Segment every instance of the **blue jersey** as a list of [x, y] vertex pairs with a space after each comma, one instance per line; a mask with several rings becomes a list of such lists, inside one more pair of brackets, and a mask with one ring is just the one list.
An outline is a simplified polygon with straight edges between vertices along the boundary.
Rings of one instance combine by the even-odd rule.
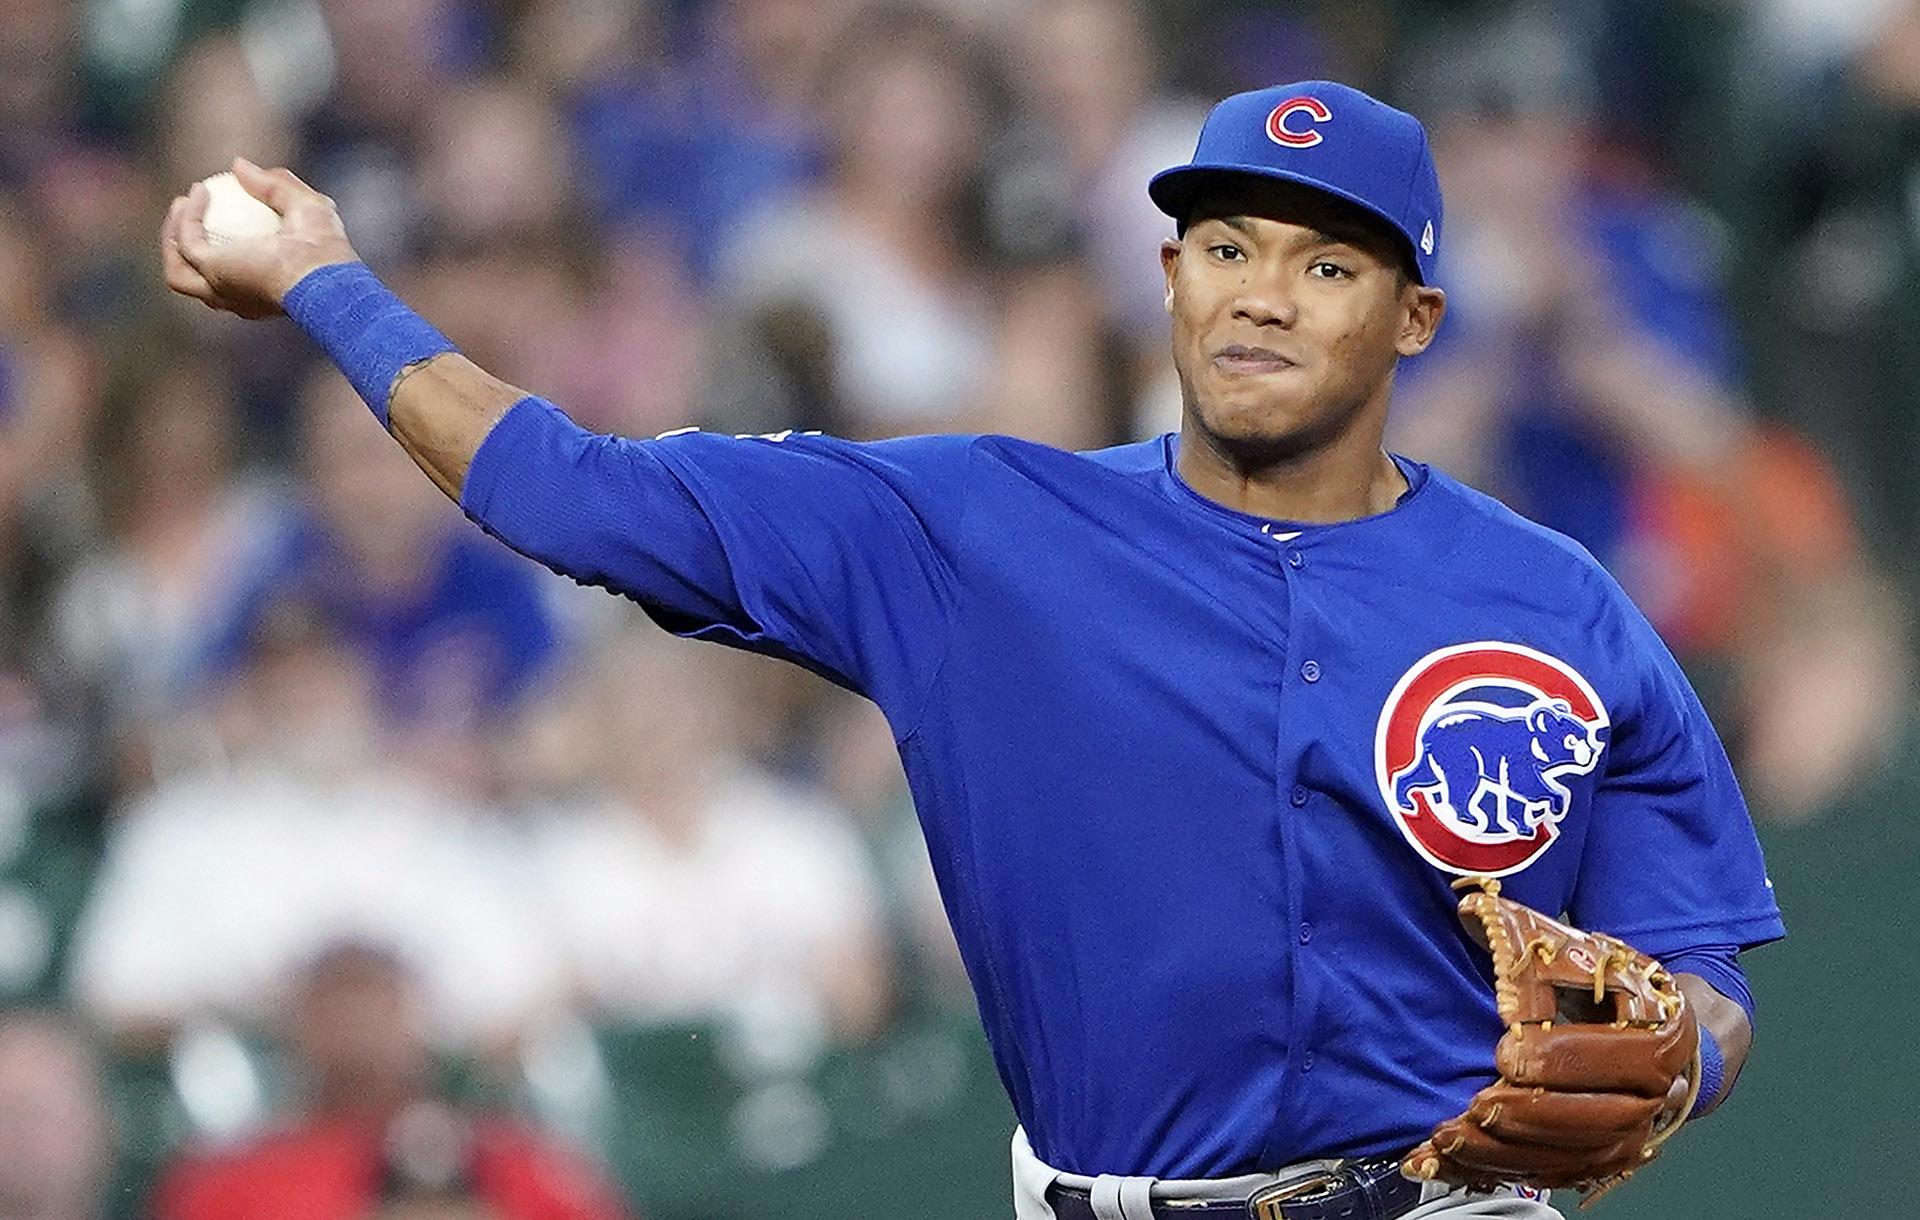
[[517, 404], [478, 451], [463, 492], [466, 512], [505, 541], [571, 575], [633, 596], [669, 629], [792, 659], [874, 699], [890, 721], [999, 1070], [1037, 1155], [1063, 1171], [1184, 1177], [1224, 1176], [1311, 1157], [1404, 1152], [1491, 1080], [1498, 1022], [1486, 958], [1461, 932], [1450, 882], [1467, 873], [1501, 874], [1511, 896], [1664, 956], [1707, 945], [1751, 946], [1784, 933], [1752, 827], [1723, 749], [1676, 662], [1618, 586], [1582, 549], [1434, 470], [1402, 461], [1412, 488], [1390, 512], [1339, 524], [1296, 526], [1245, 515], [1200, 497], [1177, 477], [1175, 436], [1083, 455], [1002, 437], [928, 437], [859, 444], [806, 434], [742, 439], [694, 432], [639, 442], [587, 435], [539, 399]]

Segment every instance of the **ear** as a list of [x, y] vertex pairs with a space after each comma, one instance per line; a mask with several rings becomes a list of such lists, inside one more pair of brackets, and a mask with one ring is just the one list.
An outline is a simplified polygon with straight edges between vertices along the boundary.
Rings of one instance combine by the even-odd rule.
[[1160, 248], [1160, 254], [1165, 282], [1165, 308], [1170, 315], [1173, 311], [1176, 273], [1182, 249], [1182, 243], [1176, 239], [1164, 239]]
[[1528, 718], [1528, 725], [1530, 730], [1536, 733], [1546, 732], [1549, 727], [1549, 718], [1554, 710], [1547, 706], [1536, 706], [1531, 712]]
[[1432, 343], [1446, 312], [1446, 297], [1442, 289], [1410, 281], [1404, 290], [1405, 310], [1401, 329], [1396, 341], [1396, 349], [1402, 357], [1422, 354]]

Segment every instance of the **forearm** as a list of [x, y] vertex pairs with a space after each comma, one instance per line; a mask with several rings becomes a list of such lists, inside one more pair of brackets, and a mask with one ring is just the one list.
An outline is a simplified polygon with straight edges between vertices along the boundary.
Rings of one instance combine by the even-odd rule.
[[451, 351], [405, 369], [394, 384], [389, 403], [389, 427], [392, 435], [442, 492], [459, 503], [473, 458], [488, 434], [512, 406], [528, 394], [488, 374], [459, 353]]
[[284, 310], [321, 348], [367, 403], [375, 416], [443, 492], [458, 502], [473, 458], [490, 430], [526, 393], [489, 375], [456, 351], [450, 341], [357, 262], [326, 265], [302, 277], [284, 297]]
[[1752, 1028], [1746, 1012], [1738, 1002], [1722, 994], [1707, 980], [1698, 975], [1683, 972], [1676, 975], [1677, 982], [1692, 1008], [1704, 1035], [1710, 1033], [1722, 1051], [1724, 1074], [1712, 1097], [1702, 1099], [1695, 1111], [1700, 1114], [1708, 1113], [1730, 1093], [1751, 1048]]

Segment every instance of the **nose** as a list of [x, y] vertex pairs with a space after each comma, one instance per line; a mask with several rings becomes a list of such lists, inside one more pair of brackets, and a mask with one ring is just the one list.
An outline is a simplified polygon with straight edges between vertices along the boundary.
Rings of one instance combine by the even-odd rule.
[[1249, 273], [1242, 282], [1233, 307], [1234, 319], [1258, 326], [1275, 326], [1283, 330], [1291, 329], [1297, 321], [1297, 303], [1282, 274], [1264, 275]]

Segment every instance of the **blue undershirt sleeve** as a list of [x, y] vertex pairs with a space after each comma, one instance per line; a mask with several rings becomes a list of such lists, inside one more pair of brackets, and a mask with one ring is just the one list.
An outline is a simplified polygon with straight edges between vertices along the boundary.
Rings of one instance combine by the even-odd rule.
[[529, 397], [513, 406], [476, 452], [462, 490], [461, 509], [491, 534], [561, 574], [632, 597], [668, 630], [792, 660], [874, 699], [901, 730], [923, 700], [942, 659], [957, 592], [955, 565], [970, 438], [944, 435], [861, 444], [799, 432], [740, 438], [689, 430], [643, 441], [589, 433], [545, 400]]
[[1732, 945], [1709, 945], [1672, 954], [1661, 961], [1670, 972], [1694, 974], [1708, 982], [1717, 992], [1738, 1004], [1746, 1014], [1751, 1028], [1755, 1014], [1755, 1002], [1747, 979], [1738, 961], [1739, 947]]

